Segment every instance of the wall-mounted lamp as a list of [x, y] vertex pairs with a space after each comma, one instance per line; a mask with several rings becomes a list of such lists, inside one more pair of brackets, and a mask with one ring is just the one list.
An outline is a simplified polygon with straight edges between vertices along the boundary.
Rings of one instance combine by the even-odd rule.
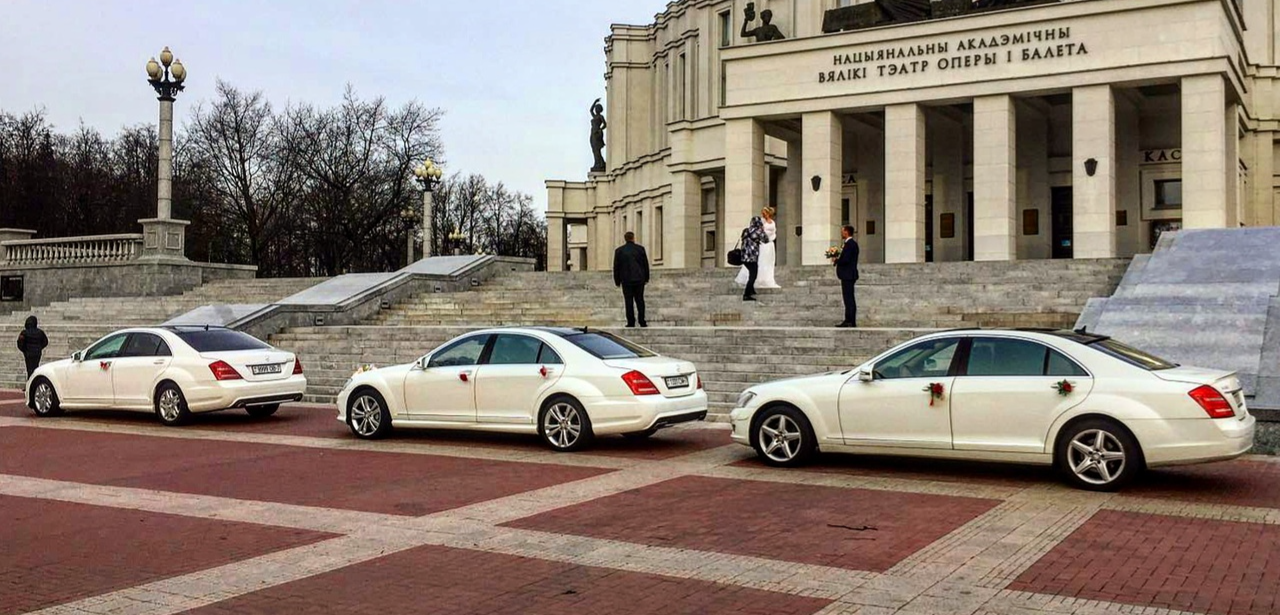
[[821, 188], [822, 180], [821, 176], [816, 175], [812, 177], [811, 181], [814, 192], [818, 192]]
[[795, 229], [795, 236], [798, 237], [802, 237], [803, 233], [803, 226], [796, 226]]
[[1085, 168], [1086, 172], [1089, 177], [1094, 177], [1097, 171], [1098, 165], [1098, 159], [1090, 158], [1085, 161]]

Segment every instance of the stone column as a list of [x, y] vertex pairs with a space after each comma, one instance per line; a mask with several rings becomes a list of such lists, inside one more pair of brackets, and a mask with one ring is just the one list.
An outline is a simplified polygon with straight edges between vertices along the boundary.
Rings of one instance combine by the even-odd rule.
[[885, 113], [886, 169], [885, 209], [886, 219], [885, 257], [887, 263], [919, 263], [925, 260], [926, 127], [923, 109], [917, 104], [901, 104], [887, 107]]
[[424, 241], [423, 254], [422, 258], [425, 259], [432, 256], [433, 218], [433, 199], [434, 195], [432, 190], [424, 190], [423, 201], [423, 214], [424, 218], [423, 223]]
[[159, 134], [158, 205], [156, 218], [160, 220], [167, 220], [172, 218], [172, 174], [173, 152], [172, 142], [173, 128], [173, 113], [174, 101], [170, 99], [160, 99]]
[[664, 245], [665, 251], [664, 264], [667, 268], [680, 269], [700, 268], [701, 256], [700, 236], [701, 228], [701, 179], [695, 172], [679, 171], [672, 173], [672, 191], [669, 206], [663, 211], [663, 223], [671, 232], [664, 234]]
[[[764, 155], [765, 134], [759, 122], [751, 118], [726, 121], [726, 156], [725, 169], [726, 201], [722, 223], [725, 231], [719, 238], [725, 254], [736, 246], [740, 238], [740, 231], [749, 224], [751, 217], [764, 206], [767, 195], [766, 170]], [[727, 266], [723, 261], [717, 266]]]
[[158, 186], [157, 217], [153, 219], [144, 219], [139, 221], [143, 228], [143, 238], [142, 257], [150, 259], [170, 259], [185, 260], [185, 228], [190, 223], [186, 221], [172, 219], [172, 177], [173, 155], [172, 139], [173, 111], [174, 100], [162, 98], [160, 103]]
[[1017, 168], [1016, 135], [1017, 115], [1014, 100], [1008, 95], [979, 97], [974, 100], [973, 124], [974, 128], [974, 257], [976, 261], [1010, 261], [1017, 259]]
[[[1073, 92], [1072, 121], [1073, 241], [1073, 254], [1075, 259], [1114, 258], [1117, 254], [1116, 213], [1117, 177], [1116, 140], [1116, 108], [1114, 92], [1108, 84], [1075, 88]], [[1096, 161], [1096, 170], [1093, 176], [1089, 176], [1090, 160]]]
[[788, 164], [782, 187], [783, 206], [777, 221], [779, 239], [779, 265], [799, 265], [803, 263], [803, 236], [797, 237], [794, 230], [805, 225], [804, 211], [804, 176], [803, 147], [801, 141], [792, 141], [787, 144]]
[[[826, 250], [840, 244], [841, 207], [843, 164], [843, 126], [838, 115], [831, 112], [816, 112], [803, 115], [802, 169], [807, 189], [803, 186], [801, 192], [805, 195], [803, 209], [802, 264], [808, 266], [830, 264], [825, 255]], [[814, 177], [820, 178], [822, 184], [814, 191], [812, 183]]]
[[1280, 222], [1275, 216], [1274, 187], [1275, 159], [1274, 155], [1275, 141], [1275, 132], [1255, 132], [1254, 143], [1255, 154], [1254, 156], [1251, 212], [1249, 222], [1251, 226], [1272, 226]]
[[1229, 193], [1234, 195], [1237, 161], [1228, 157], [1228, 136], [1234, 142], [1236, 138], [1234, 123], [1236, 118], [1227, 118], [1227, 85], [1223, 77], [1215, 74], [1182, 78], [1181, 84], [1182, 128], [1183, 226], [1188, 229], [1229, 228], [1235, 209], [1229, 207]]
[[565, 220], [562, 215], [548, 213], [546, 218], [547, 226], [547, 271], [565, 271], [566, 249]]

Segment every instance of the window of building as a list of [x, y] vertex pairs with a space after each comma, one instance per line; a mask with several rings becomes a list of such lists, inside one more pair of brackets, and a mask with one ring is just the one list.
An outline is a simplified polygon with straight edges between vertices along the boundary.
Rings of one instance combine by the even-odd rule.
[[720, 47], [728, 47], [732, 45], [733, 27], [732, 11], [724, 11], [719, 14], [720, 42]]
[[1023, 235], [1028, 236], [1038, 236], [1040, 227], [1039, 216], [1039, 210], [1035, 209], [1025, 209], [1023, 212]]
[[1182, 208], [1182, 179], [1160, 179], [1154, 181], [1154, 193], [1155, 198], [1154, 209], [1159, 210], [1174, 210]]
[[638, 243], [643, 241], [643, 239], [646, 235], [643, 220], [643, 212], [636, 212], [635, 217], [635, 226], [634, 231], [636, 235], [636, 240]]
[[655, 234], [653, 240], [653, 244], [655, 260], [662, 261], [664, 257], [663, 226], [664, 222], [663, 217], [663, 207], [655, 207], [655, 215], [654, 219], [655, 229]]
[[704, 253], [714, 253], [716, 250], [716, 231], [712, 230], [707, 230], [704, 234]]
[[687, 110], [687, 84], [688, 70], [686, 54], [681, 53], [678, 58], [677, 70], [678, 88], [677, 87], [678, 97], [677, 105], [678, 119], [682, 120], [688, 119]]
[[716, 192], [714, 188], [705, 188], [702, 193], [702, 203], [701, 214], [716, 214], [717, 206]]
[[720, 66], [719, 95], [719, 103], [721, 107], [725, 106], [727, 103], [727, 77], [725, 63], [722, 62]]

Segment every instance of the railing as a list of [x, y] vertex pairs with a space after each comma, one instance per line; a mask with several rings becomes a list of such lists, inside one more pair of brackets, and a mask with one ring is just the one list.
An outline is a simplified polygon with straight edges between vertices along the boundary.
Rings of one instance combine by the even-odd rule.
[[121, 234], [115, 235], [93, 236], [11, 241], [0, 243], [0, 262], [9, 265], [88, 264], [131, 261], [140, 257], [142, 252], [143, 234]]

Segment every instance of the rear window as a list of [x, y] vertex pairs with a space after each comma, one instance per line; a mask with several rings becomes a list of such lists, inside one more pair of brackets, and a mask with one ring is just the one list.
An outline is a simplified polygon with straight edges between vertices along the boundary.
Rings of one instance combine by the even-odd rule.
[[1117, 359], [1146, 370], [1153, 371], [1172, 369], [1178, 367], [1178, 365], [1155, 356], [1149, 353], [1131, 347], [1111, 339], [1103, 339], [1089, 344], [1089, 346]]
[[237, 331], [222, 329], [210, 329], [208, 330], [179, 330], [174, 332], [178, 337], [198, 352], [218, 352], [271, 349], [269, 345], [247, 334]]
[[569, 342], [602, 360], [642, 358], [657, 356], [655, 354], [629, 341], [606, 332], [589, 332], [569, 335], [564, 337]]

